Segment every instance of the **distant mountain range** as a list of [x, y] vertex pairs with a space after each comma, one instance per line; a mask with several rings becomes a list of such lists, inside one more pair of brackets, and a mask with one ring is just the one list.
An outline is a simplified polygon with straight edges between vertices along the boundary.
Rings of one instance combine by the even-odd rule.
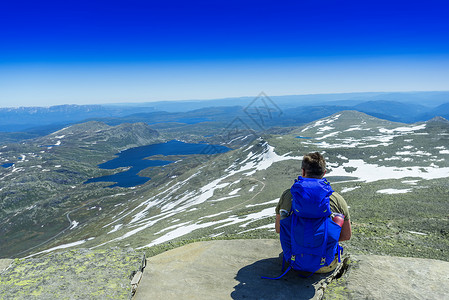
[[[37, 131], [40, 129], [45, 130], [46, 126], [50, 131], [52, 126], [55, 127], [72, 123], [76, 123], [89, 118], [100, 118], [114, 116], [118, 117], [128, 115], [136, 112], [135, 108], [124, 106], [85, 105], [59, 105], [61, 106], [40, 107], [0, 108], [0, 131], [12, 132], [29, 131]], [[140, 107], [139, 112], [147, 112], [154, 111], [153, 107]]]
[[115, 125], [128, 122], [144, 122], [148, 124], [174, 122], [186, 124], [205, 122], [223, 122], [228, 123], [237, 117], [243, 120], [250, 118], [248, 111], [261, 109], [267, 112], [276, 112], [264, 126], [298, 126], [343, 110], [356, 110], [373, 116], [391, 121], [409, 123], [428, 120], [436, 116], [449, 117], [449, 92], [410, 92], [408, 93], [359, 93], [281, 96], [268, 97], [262, 94], [254, 98], [248, 97], [195, 101], [173, 101], [115, 105], [66, 105], [47, 107], [0, 108], [0, 141], [8, 142], [45, 135], [69, 125], [89, 121], [101, 121], [110, 125]]

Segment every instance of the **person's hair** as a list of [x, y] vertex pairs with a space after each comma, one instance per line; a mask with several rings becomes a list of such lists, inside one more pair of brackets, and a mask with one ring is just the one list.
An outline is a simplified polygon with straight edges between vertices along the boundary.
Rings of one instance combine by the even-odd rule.
[[321, 178], [324, 174], [326, 165], [324, 157], [319, 153], [317, 152], [312, 152], [314, 153], [309, 153], [305, 155], [304, 155], [301, 168], [305, 170], [307, 177], [316, 178]]

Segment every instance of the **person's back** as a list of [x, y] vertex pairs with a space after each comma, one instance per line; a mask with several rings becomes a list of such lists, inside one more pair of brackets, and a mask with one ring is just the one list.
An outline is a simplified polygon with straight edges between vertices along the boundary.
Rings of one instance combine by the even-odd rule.
[[[337, 257], [333, 259], [340, 249], [338, 241], [350, 240], [351, 234], [350, 216], [346, 202], [341, 196], [333, 191], [329, 183], [322, 177], [326, 174], [324, 158], [317, 152], [304, 156], [302, 164], [302, 173], [291, 189], [284, 191], [276, 208], [276, 232], [280, 233], [281, 244], [284, 251], [284, 259], [297, 269], [321, 273], [332, 271], [337, 265]], [[341, 227], [331, 220], [331, 213], [344, 214], [344, 221]], [[295, 256], [298, 252], [302, 258], [307, 252], [308, 258], [297, 263]], [[317, 263], [313, 256], [321, 257], [318, 265], [314, 267]], [[316, 253], [325, 251], [319, 249], [325, 249], [328, 254]]]

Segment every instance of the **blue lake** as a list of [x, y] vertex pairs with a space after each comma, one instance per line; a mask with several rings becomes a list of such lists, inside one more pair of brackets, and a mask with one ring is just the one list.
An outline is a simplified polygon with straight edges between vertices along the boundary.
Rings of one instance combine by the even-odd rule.
[[173, 140], [165, 143], [155, 144], [128, 149], [116, 154], [119, 157], [99, 165], [103, 169], [115, 169], [121, 167], [131, 167], [129, 170], [111, 175], [94, 178], [87, 180], [84, 184], [95, 182], [117, 182], [109, 187], [132, 187], [143, 184], [152, 178], [146, 177], [142, 177], [138, 175], [139, 172], [149, 167], [163, 166], [171, 163], [174, 161], [160, 160], [150, 160], [146, 158], [156, 155], [180, 155], [203, 154], [214, 154], [227, 152], [232, 149], [228, 147], [217, 145], [186, 143]]
[[14, 165], [14, 163], [5, 163], [7, 164], [2, 164], [1, 167], [6, 168], [8, 168]]
[[297, 136], [296, 137], [296, 138], [307, 139], [313, 139], [311, 137]]

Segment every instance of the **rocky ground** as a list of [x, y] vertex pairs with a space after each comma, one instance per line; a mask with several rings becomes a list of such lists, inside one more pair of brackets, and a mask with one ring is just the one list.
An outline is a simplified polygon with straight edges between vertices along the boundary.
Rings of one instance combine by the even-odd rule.
[[437, 299], [449, 299], [449, 293], [447, 289], [449, 282], [449, 262], [436, 260], [415, 258], [371, 255], [352, 255], [348, 270], [341, 278], [331, 283], [327, 288], [325, 294], [325, 299], [337, 299], [340, 297], [344, 299]]
[[82, 249], [53, 253], [37, 258], [6, 260], [0, 260], [0, 299], [130, 299], [132, 291], [131, 281], [136, 273], [142, 268], [145, 257], [143, 253], [138, 253], [131, 249], [124, 249], [113, 248], [106, 250], [90, 250]]
[[330, 274], [317, 274], [305, 279], [298, 276], [292, 271], [280, 280], [261, 279], [261, 276], [277, 276], [281, 274], [281, 260], [279, 256], [281, 249], [278, 240], [270, 239], [260, 240], [234, 240], [202, 242], [195, 243], [171, 250], [148, 259], [143, 278], [135, 296], [135, 300], [149, 299], [313, 299], [441, 299], [449, 297], [449, 293], [446, 288], [449, 283], [449, 262], [426, 259], [368, 255], [355, 255], [346, 260], [348, 266]]

